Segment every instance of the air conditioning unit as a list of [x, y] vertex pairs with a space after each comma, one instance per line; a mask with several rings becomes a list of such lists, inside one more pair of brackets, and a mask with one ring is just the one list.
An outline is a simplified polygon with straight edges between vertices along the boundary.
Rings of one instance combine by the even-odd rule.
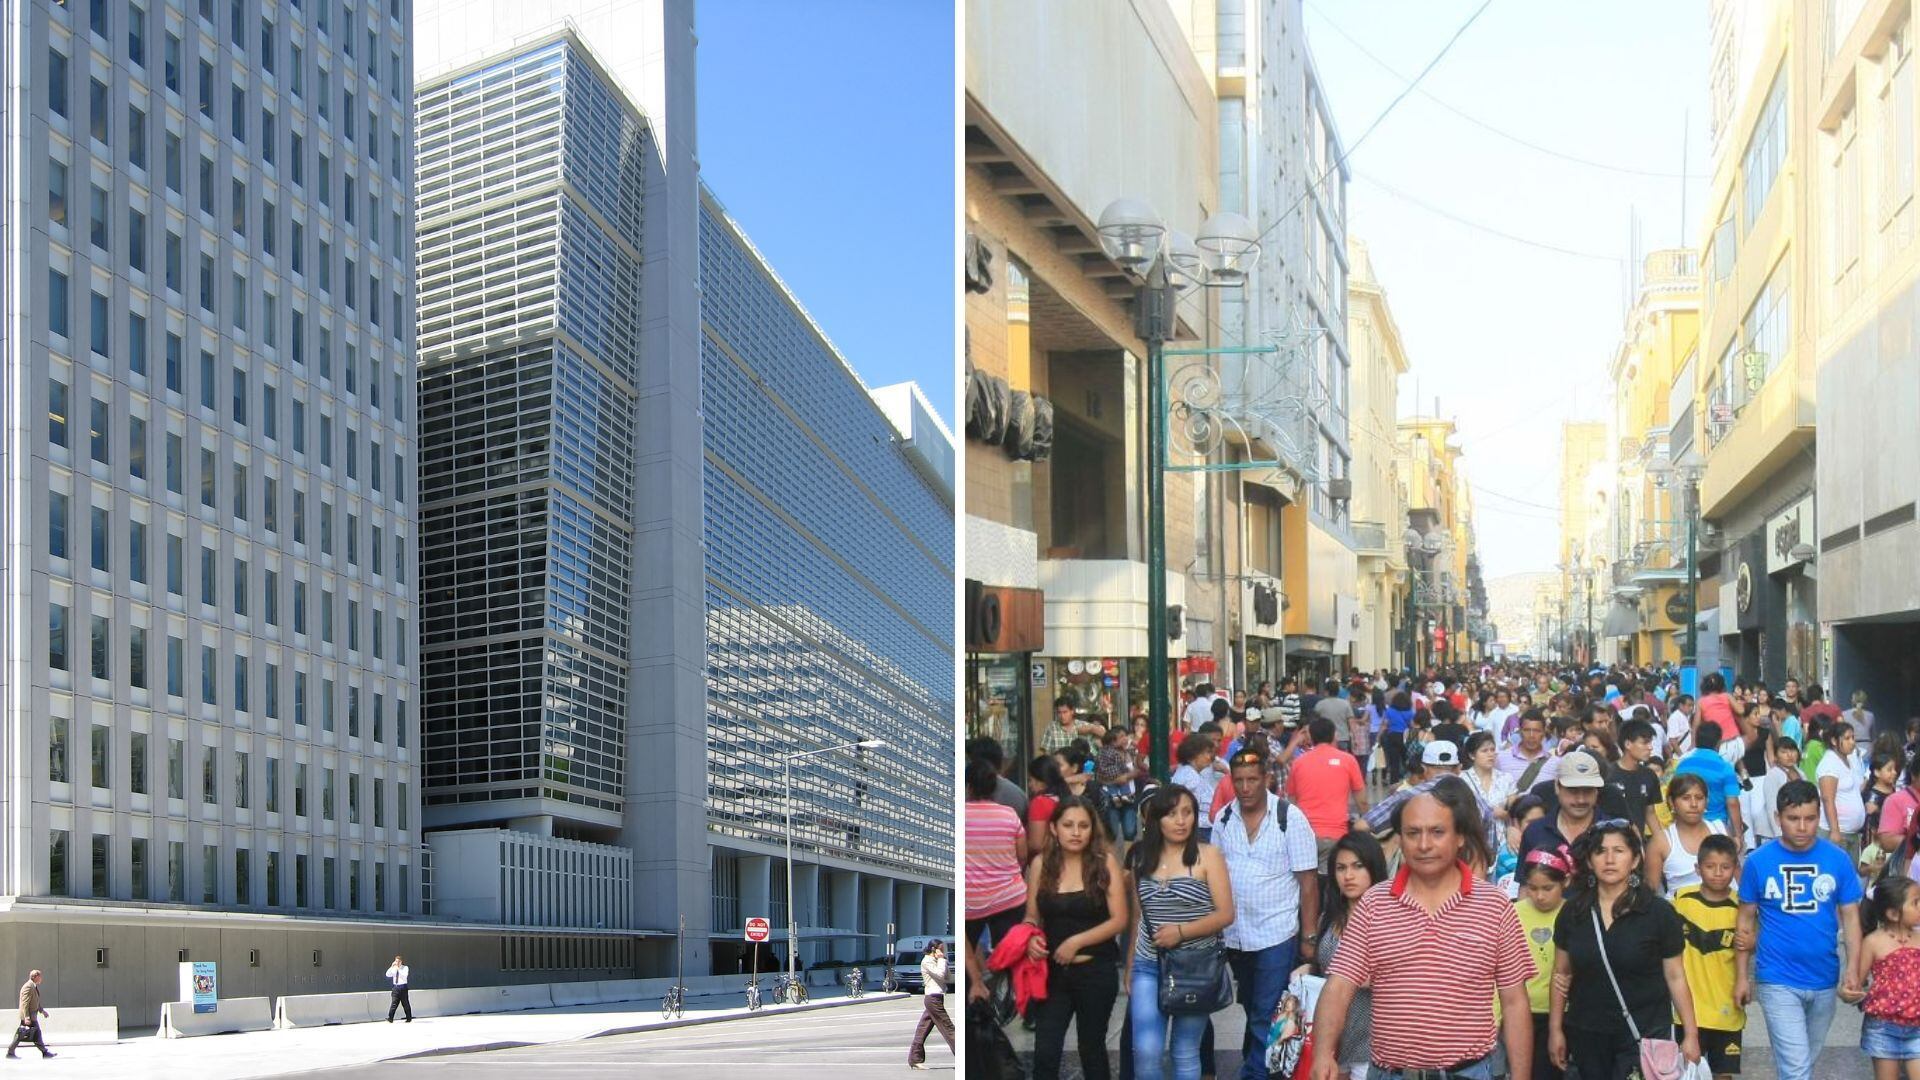
[[1352, 483], [1350, 478], [1343, 477], [1329, 478], [1326, 483], [1327, 496], [1332, 500], [1339, 502], [1349, 502], [1352, 497]]

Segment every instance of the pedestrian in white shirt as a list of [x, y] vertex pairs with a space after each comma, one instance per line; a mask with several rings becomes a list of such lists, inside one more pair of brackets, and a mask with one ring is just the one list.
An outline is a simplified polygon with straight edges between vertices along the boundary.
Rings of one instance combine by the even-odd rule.
[[404, 1009], [405, 1022], [411, 1023], [413, 1019], [409, 997], [410, 969], [401, 955], [396, 955], [385, 973], [392, 987], [389, 1013], [386, 1021], [392, 1024], [396, 1010]]
[[929, 1034], [937, 1029], [952, 1050], [954, 1046], [954, 1028], [944, 1006], [948, 969], [944, 943], [937, 941], [930, 943], [923, 957], [921, 965], [923, 984], [923, 1012], [909, 1048], [908, 1062], [910, 1069], [926, 1070], [925, 1042]]
[[1194, 698], [1185, 709], [1183, 716], [1184, 724], [1188, 731], [1198, 731], [1201, 725], [1213, 718], [1212, 705], [1215, 695], [1212, 683], [1202, 682], [1196, 686]]

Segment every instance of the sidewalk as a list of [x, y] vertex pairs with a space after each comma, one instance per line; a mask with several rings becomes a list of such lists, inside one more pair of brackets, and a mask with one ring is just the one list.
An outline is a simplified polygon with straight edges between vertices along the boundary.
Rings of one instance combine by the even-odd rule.
[[[751, 1017], [789, 1015], [830, 1009], [852, 1003], [841, 987], [833, 997], [820, 987], [806, 1006], [766, 1006], [754, 1015], [746, 1012], [742, 989], [688, 999], [683, 1017], [672, 1022], [661, 1018], [658, 1000], [516, 1012], [416, 1019], [412, 1024], [382, 1022], [165, 1040], [152, 1035], [124, 1039], [116, 1045], [49, 1045], [59, 1056], [42, 1061], [31, 1046], [21, 1048], [22, 1062], [7, 1064], [49, 1075], [104, 1076], [159, 1080], [235, 1080], [374, 1063], [395, 1059], [564, 1042], [643, 1030], [685, 1027]], [[868, 992], [860, 1003], [907, 996]]]

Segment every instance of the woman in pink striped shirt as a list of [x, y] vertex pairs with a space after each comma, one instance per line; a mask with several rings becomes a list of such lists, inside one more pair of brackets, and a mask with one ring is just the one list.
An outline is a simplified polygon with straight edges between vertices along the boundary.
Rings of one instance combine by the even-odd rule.
[[1013, 810], [992, 800], [998, 781], [998, 771], [986, 761], [976, 757], [969, 762], [966, 772], [967, 792], [964, 855], [965, 872], [967, 946], [978, 948], [983, 931], [989, 934], [988, 947], [1007, 933], [1020, 919], [1028, 898], [1023, 869], [1028, 856], [1026, 826]]

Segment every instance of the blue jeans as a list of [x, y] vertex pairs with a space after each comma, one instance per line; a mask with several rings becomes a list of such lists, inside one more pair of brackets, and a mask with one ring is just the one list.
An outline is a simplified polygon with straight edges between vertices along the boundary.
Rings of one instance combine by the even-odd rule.
[[1231, 950], [1226, 954], [1235, 979], [1239, 1000], [1247, 1016], [1246, 1034], [1243, 1043], [1242, 1080], [1267, 1080], [1266, 1057], [1267, 1041], [1271, 1034], [1273, 1014], [1287, 986], [1296, 957], [1298, 938], [1294, 937], [1274, 946], [1255, 951]]
[[1765, 1017], [1779, 1080], [1812, 1080], [1814, 1062], [1824, 1045], [1836, 1009], [1837, 993], [1831, 988], [1820, 991], [1803, 990], [1777, 983], [1755, 982], [1754, 995]]
[[[1464, 1080], [1493, 1080], [1494, 1074], [1492, 1070], [1492, 1055], [1473, 1067], [1453, 1075]], [[1367, 1073], [1368, 1080], [1400, 1080], [1402, 1074], [1400, 1070], [1383, 1068], [1377, 1065], [1370, 1064]]]
[[[1123, 807], [1116, 807], [1110, 801], [1104, 808], [1103, 815], [1112, 838], [1116, 842], [1123, 840], [1130, 842], [1136, 839], [1138, 828], [1138, 806], [1131, 803]], [[1108, 787], [1107, 792], [1111, 800], [1114, 788]]]
[[1197, 1080], [1202, 1075], [1200, 1043], [1209, 1018], [1203, 1015], [1162, 1016], [1158, 1004], [1158, 960], [1135, 957], [1129, 989], [1129, 1011], [1132, 1027], [1133, 1049], [1133, 1077], [1137, 1080], [1163, 1080], [1162, 1062], [1169, 1045], [1166, 1031], [1171, 1020], [1172, 1080]]

